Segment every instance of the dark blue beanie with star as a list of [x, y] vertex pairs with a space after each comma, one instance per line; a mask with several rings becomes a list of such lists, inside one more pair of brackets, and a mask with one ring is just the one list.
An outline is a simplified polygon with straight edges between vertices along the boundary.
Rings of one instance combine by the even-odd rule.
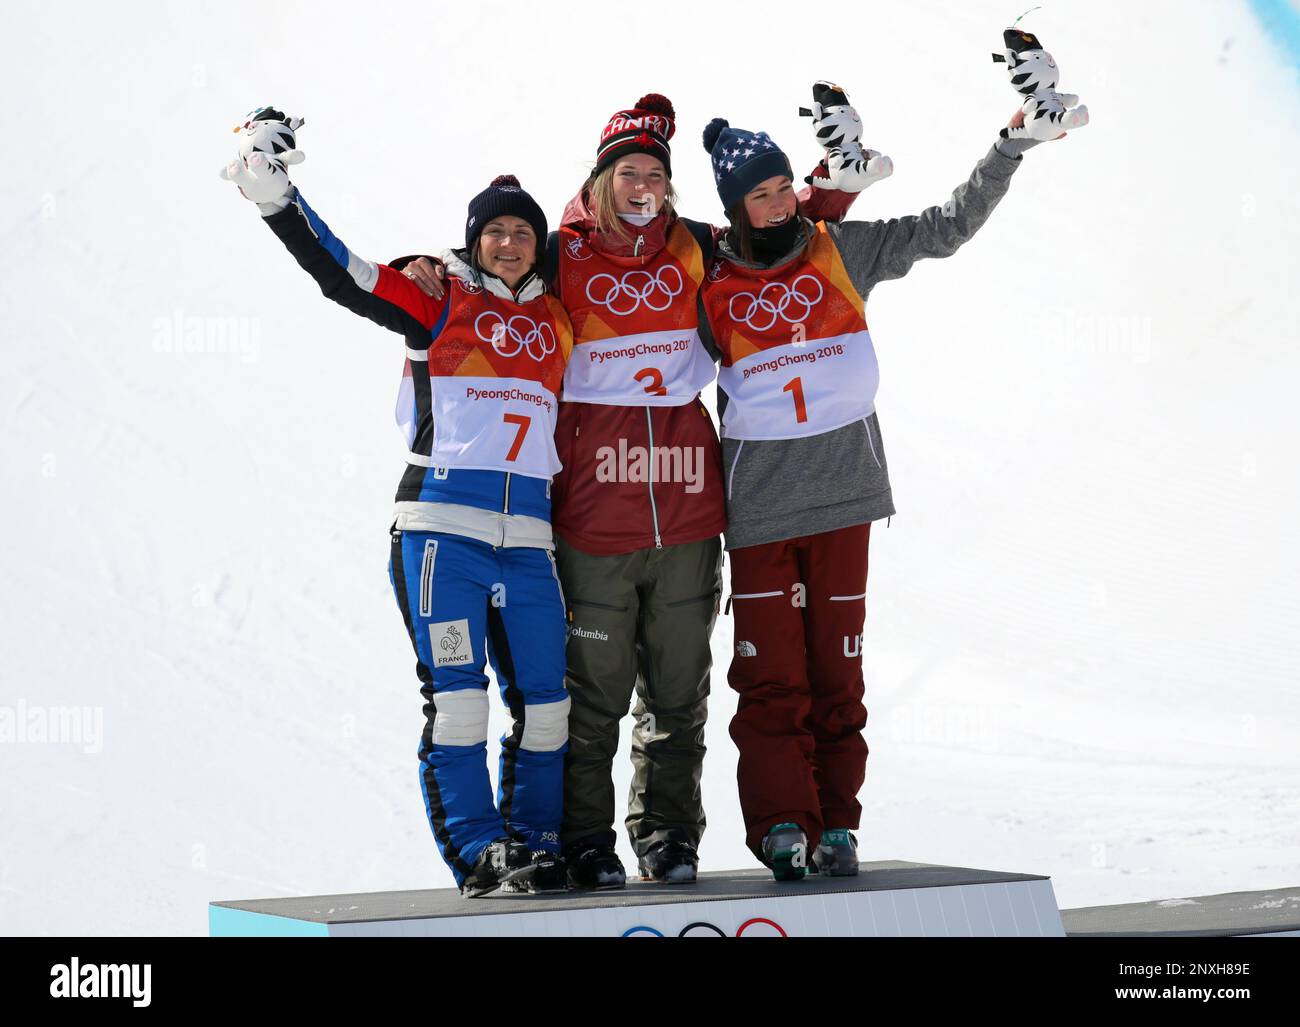
[[711, 155], [716, 186], [725, 209], [730, 210], [750, 191], [767, 179], [780, 174], [794, 179], [788, 156], [764, 132], [751, 132], [732, 128], [726, 120], [716, 117], [706, 127], [703, 134], [704, 147]]

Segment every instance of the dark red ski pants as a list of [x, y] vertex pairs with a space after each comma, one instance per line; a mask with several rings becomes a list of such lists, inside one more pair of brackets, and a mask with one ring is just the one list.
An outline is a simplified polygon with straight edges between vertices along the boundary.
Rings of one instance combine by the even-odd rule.
[[862, 809], [856, 797], [864, 781], [868, 749], [862, 733], [868, 717], [863, 702], [862, 646], [870, 523], [778, 542], [729, 551], [736, 648], [727, 679], [740, 698], [729, 731], [739, 751], [738, 785], [748, 847], [761, 859], [761, 840], [771, 827], [784, 822], [799, 823], [814, 848], [824, 828], [858, 828]]

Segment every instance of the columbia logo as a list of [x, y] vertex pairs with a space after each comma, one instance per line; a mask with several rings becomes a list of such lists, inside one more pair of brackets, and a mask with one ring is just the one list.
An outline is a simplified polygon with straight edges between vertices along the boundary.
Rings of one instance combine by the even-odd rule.
[[608, 634], [602, 631], [585, 629], [576, 626], [571, 629], [571, 635], [574, 637], [591, 639], [603, 641], [608, 641]]
[[737, 642], [736, 649], [738, 656], [743, 657], [753, 657], [757, 655], [757, 648], [752, 642], [746, 641]]

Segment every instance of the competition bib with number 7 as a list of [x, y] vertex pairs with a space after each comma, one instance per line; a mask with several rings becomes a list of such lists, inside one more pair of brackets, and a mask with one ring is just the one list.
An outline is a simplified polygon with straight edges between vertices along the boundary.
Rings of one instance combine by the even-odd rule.
[[422, 466], [502, 471], [548, 479], [562, 469], [553, 440], [566, 361], [573, 347], [570, 324], [558, 300], [548, 294], [522, 304], [508, 303], [452, 277], [445, 322], [427, 350], [409, 349], [397, 407], [397, 419], [411, 449], [407, 461]]

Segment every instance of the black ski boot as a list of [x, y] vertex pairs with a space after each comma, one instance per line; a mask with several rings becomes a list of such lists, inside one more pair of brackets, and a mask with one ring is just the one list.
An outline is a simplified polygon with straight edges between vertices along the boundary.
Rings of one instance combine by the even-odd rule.
[[561, 855], [545, 851], [536, 851], [531, 854], [532, 872], [503, 884], [501, 888], [502, 892], [537, 894], [564, 893], [568, 890], [568, 877], [565, 859]]
[[832, 829], [823, 831], [820, 842], [813, 854], [809, 868], [809, 873], [833, 876], [856, 876], [859, 872], [856, 837], [847, 829]]
[[679, 832], [672, 832], [667, 838], [654, 844], [639, 860], [639, 869], [641, 880], [667, 884], [693, 884], [697, 879], [698, 855], [696, 849]]
[[786, 822], [772, 827], [762, 841], [761, 847], [765, 864], [772, 870], [775, 881], [801, 881], [807, 873], [807, 838], [802, 828], [798, 824]]
[[495, 890], [508, 882], [513, 882], [532, 873], [534, 868], [531, 855], [525, 844], [506, 835], [489, 843], [483, 850], [475, 864], [473, 873], [467, 876], [461, 887], [461, 896], [469, 898], [479, 897]]
[[568, 876], [571, 886], [580, 889], [608, 890], [625, 888], [626, 882], [626, 872], [612, 845], [600, 843], [594, 843], [584, 847], [580, 845], [570, 851], [568, 863]]

